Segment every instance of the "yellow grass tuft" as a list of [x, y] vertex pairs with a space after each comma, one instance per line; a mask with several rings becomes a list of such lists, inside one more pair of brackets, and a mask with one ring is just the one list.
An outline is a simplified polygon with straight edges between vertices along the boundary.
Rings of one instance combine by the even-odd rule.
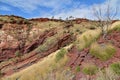
[[75, 43], [78, 49], [81, 50], [86, 47], [90, 46], [92, 42], [96, 41], [97, 37], [98, 39], [101, 33], [100, 29], [96, 29], [98, 30], [91, 30], [87, 31], [81, 35], [78, 35], [77, 39]]
[[115, 54], [116, 50], [111, 44], [99, 44], [95, 43], [91, 45], [90, 52], [91, 55], [96, 56], [94, 57], [101, 59], [99, 60], [104, 60], [104, 61], [109, 59]]

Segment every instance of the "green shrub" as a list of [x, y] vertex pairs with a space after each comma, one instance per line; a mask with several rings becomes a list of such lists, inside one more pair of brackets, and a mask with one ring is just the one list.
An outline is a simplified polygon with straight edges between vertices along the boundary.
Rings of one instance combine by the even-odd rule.
[[80, 72], [80, 66], [76, 66], [76, 72]]
[[40, 45], [37, 49], [36, 52], [39, 53], [44, 52], [48, 50], [46, 45], [42, 44], [44, 45]]
[[76, 32], [80, 32], [80, 30], [78, 29], [76, 29]]
[[114, 47], [112, 45], [108, 44], [102, 44], [100, 45], [96, 43], [92, 44], [92, 45], [90, 49], [90, 54], [100, 59], [101, 60], [105, 61], [109, 59], [113, 56], [116, 51]]
[[0, 21], [4, 21], [4, 20], [0, 18]]
[[22, 56], [21, 55], [19, 50], [15, 52], [15, 56], [18, 57]]
[[97, 71], [98, 69], [96, 65], [90, 64], [85, 66], [84, 67], [82, 70], [83, 73], [89, 75], [94, 75]]
[[2, 76], [3, 75], [1, 69], [0, 72], [0, 76]]
[[89, 30], [90, 29], [92, 30], [96, 29], [95, 26], [90, 26]]
[[86, 36], [83, 36], [83, 38], [85, 42], [85, 47], [88, 47], [90, 45], [90, 41], [88, 40]]
[[44, 43], [37, 48], [36, 51], [37, 52], [39, 53], [47, 51], [48, 49], [54, 46], [55, 43], [56, 45], [57, 39], [55, 36], [51, 36], [53, 37], [48, 37], [44, 42]]
[[[89, 38], [88, 38], [85, 36], [83, 36], [83, 37], [85, 44], [84, 46], [85, 48], [90, 46], [92, 42], [93, 43], [96, 39], [96, 36], [94, 39], [91, 34], [90, 36], [89, 34]], [[89, 40], [90, 39], [92, 40]]]
[[18, 24], [22, 24], [23, 20], [21, 19], [17, 19], [19, 20], [16, 20], [17, 25]]
[[60, 50], [56, 55], [56, 62], [57, 62], [64, 57], [64, 56], [67, 52], [67, 50], [63, 48], [61, 49]]
[[114, 63], [110, 65], [110, 67], [116, 74], [120, 75], [120, 62], [116, 62], [118, 63]]
[[29, 24], [29, 20], [25, 19], [24, 18], [24, 22], [23, 20], [24, 24]]
[[104, 72], [103, 70], [99, 70], [96, 76], [96, 79], [94, 80], [119, 80], [120, 77], [118, 77], [120, 76], [115, 73], [109, 68], [104, 68]]

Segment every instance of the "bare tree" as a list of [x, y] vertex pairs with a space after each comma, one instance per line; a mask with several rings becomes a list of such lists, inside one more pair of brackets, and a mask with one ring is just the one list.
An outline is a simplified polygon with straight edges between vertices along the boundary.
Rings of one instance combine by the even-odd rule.
[[110, 0], [108, 0], [106, 4], [106, 7], [104, 7], [100, 5], [94, 6], [93, 9], [93, 14], [98, 20], [98, 25], [101, 29], [103, 36], [103, 38], [105, 38], [108, 32], [108, 30], [110, 27], [114, 18], [115, 18], [118, 12], [118, 7], [113, 8], [110, 4]]

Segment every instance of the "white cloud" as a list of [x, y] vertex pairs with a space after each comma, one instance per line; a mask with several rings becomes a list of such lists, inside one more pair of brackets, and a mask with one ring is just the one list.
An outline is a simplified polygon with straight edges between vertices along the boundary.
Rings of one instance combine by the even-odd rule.
[[[92, 7], [96, 5], [97, 6], [101, 5], [102, 7], [103, 12], [105, 12], [104, 10], [106, 6], [107, 2], [107, 0], [104, 0], [106, 1], [100, 4], [96, 4], [92, 5], [83, 4], [79, 1], [81, 0], [78, 1], [80, 2], [76, 2], [75, 0], [2, 0], [0, 1], [6, 4], [10, 5], [14, 7], [16, 7], [23, 11], [23, 12], [32, 13], [32, 11], [36, 11], [36, 10], [40, 12], [41, 13], [40, 16], [38, 16], [34, 15], [37, 17], [48, 17], [55, 16], [55, 18], [63, 17], [62, 18], [64, 19], [69, 16], [80, 17], [85, 17], [91, 19], [95, 19], [92, 12]], [[111, 6], [114, 7], [117, 5], [118, 7], [120, 3], [120, 0], [110, 0]], [[43, 9], [40, 10], [39, 7], [41, 6], [51, 8], [51, 11], [48, 12]], [[119, 18], [120, 16], [120, 15], [118, 16]]]
[[[83, 18], [94, 19], [96, 19], [94, 15], [93, 14], [93, 7], [97, 7], [100, 6], [102, 10], [103, 15], [105, 15], [106, 11], [105, 11], [107, 7], [107, 2], [108, 4], [107, 0], [106, 1], [100, 4], [94, 4], [89, 6], [87, 5], [80, 5], [80, 7], [75, 8], [71, 8], [71, 10], [67, 11], [66, 10], [57, 14], [55, 14], [55, 18], [63, 17], [61, 18], [65, 19], [67, 17], [71, 16]], [[118, 6], [119, 8], [120, 0], [110, 0], [110, 4], [111, 8], [110, 6], [111, 13], [115, 14], [114, 13], [116, 6]], [[42, 16], [46, 17], [50, 17], [53, 15], [46, 14]], [[119, 9], [118, 11], [117, 15], [118, 14], [116, 18], [119, 18], [120, 17], [119, 13], [120, 15]], [[114, 10], [111, 10], [112, 9]]]
[[1, 2], [5, 3], [18, 8], [26, 12], [30, 12], [40, 8], [37, 7], [42, 6], [52, 8], [55, 10], [55, 9], [59, 9], [61, 7], [66, 4], [70, 4], [72, 0], [60, 0], [62, 1], [58, 0], [2, 0]]
[[90, 8], [79, 8], [81, 9], [78, 8], [74, 9], [76, 8], [69, 10], [71, 11], [60, 13], [61, 14], [56, 14], [55, 17], [57, 18], [62, 17], [64, 19], [67, 17], [72, 16], [77, 18], [78, 17], [83, 18], [87, 18], [91, 19], [91, 14], [92, 14], [90, 10]]
[[10, 7], [4, 6], [0, 6], [0, 10], [7, 11], [11, 11]]

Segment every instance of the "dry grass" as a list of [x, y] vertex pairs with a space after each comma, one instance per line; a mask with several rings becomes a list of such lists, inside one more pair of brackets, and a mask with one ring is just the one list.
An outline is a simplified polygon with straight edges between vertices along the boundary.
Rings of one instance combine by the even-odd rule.
[[81, 50], [86, 47], [90, 46], [92, 42], [96, 41], [97, 37], [98, 39], [101, 33], [102, 32], [98, 29], [96, 30], [89, 30], [82, 34], [83, 35], [78, 35], [77, 39], [75, 43], [79, 50]]
[[116, 51], [114, 47], [110, 44], [100, 44], [100, 45], [96, 43], [95, 43], [91, 45], [90, 52], [91, 55], [95, 56], [95, 57], [100, 59], [101, 60], [105, 61], [109, 59], [114, 55]]
[[93, 75], [97, 73], [98, 69], [96, 65], [92, 63], [87, 63], [83, 65], [83, 67], [82, 72], [87, 75]]
[[113, 72], [110, 68], [106, 68], [105, 70], [99, 70], [98, 75], [97, 73], [97, 78], [93, 80], [119, 80], [120, 77]]
[[[56, 59], [56, 54], [57, 54], [59, 50], [55, 52], [46, 57], [41, 61], [23, 70], [10, 76], [5, 78], [5, 77], [1, 80], [17, 80], [15, 79], [19, 78], [19, 80], [40, 80], [41, 79], [42, 80], [42, 76], [43, 78], [46, 77], [47, 73], [49, 73], [51, 71], [55, 70], [59, 71], [59, 69], [64, 69], [62, 67], [64, 66], [68, 59], [68, 58], [65, 54], [64, 58], [63, 58], [57, 63], [56, 64], [55, 57]], [[64, 48], [67, 49], [71, 47], [73, 45], [70, 45], [66, 47]]]
[[110, 29], [114, 29], [115, 27], [119, 27], [116, 25], [120, 25], [120, 21], [116, 21], [118, 22], [113, 23], [110, 28]]
[[62, 23], [63, 22], [56, 22], [52, 21], [49, 21], [45, 22], [37, 22], [33, 25], [41, 29], [42, 30], [46, 30], [47, 28], [47, 30], [51, 28], [60, 27], [61, 27]]
[[117, 24], [117, 25], [108, 31], [108, 33], [112, 32], [113, 31], [120, 31], [120, 24]]
[[115, 74], [120, 75], [120, 62], [114, 62], [116, 63], [112, 63], [110, 66], [111, 69]]

